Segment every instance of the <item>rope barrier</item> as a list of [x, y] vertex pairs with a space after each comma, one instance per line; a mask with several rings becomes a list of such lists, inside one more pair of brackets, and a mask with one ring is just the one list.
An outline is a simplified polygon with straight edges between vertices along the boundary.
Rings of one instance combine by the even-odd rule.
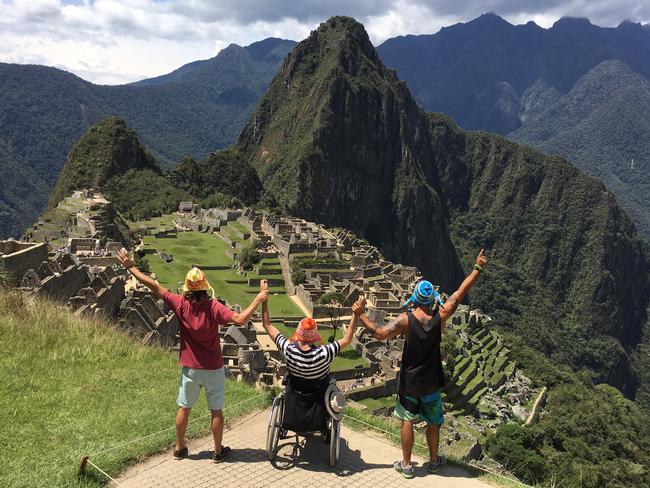
[[101, 473], [114, 483], [119, 486], [120, 486], [120, 483], [118, 482], [107, 473], [104, 471], [91, 461], [90, 460], [86, 460], [87, 463], [91, 465]]
[[[82, 468], [86, 463], [92, 466], [105, 476], [112, 482], [119, 486], [121, 484], [89, 459], [90, 457], [94, 457], [152, 437], [159, 434], [175, 429], [175, 426], [168, 428], [143, 436], [95, 453], [84, 456], [82, 463]], [[386, 430], [354, 417], [344, 414], [343, 417], [364, 425], [375, 431], [377, 431], [389, 436], [400, 438], [400, 435]], [[471, 465], [472, 468], [508, 481], [517, 483], [525, 487], [530, 487], [530, 486], [516, 479], [505, 476], [501, 474], [479, 466]], [[225, 411], [262, 397], [266, 396], [268, 393], [263, 393], [244, 400], [235, 404], [226, 406], [223, 410]], [[188, 424], [192, 422], [207, 418], [211, 413], [190, 420]], [[414, 445], [422, 449], [428, 449], [428, 447], [415, 441]], [[243, 424], [246, 420], [235, 425], [237, 426]]]
[[[100, 455], [126, 446], [155, 436], [161, 433], [176, 429], [175, 425], [150, 434], [128, 441], [110, 448], [87, 455], [89, 457], [95, 457]], [[223, 410], [224, 412], [228, 410], [253, 400], [267, 395], [267, 393], [264, 393], [254, 396], [232, 405], [227, 405]], [[206, 414], [189, 420], [188, 424], [204, 419], [211, 416], [211, 412]]]
[[[525, 487], [531, 488], [530, 486], [518, 480], [518, 479], [509, 477], [504, 475], [476, 465], [471, 465], [472, 468], [503, 479], [512, 482], [517, 483]], [[372, 429], [394, 437], [401, 438], [400, 434], [394, 433], [373, 425], [351, 416], [344, 414], [344, 418], [350, 419], [371, 428]], [[428, 449], [428, 446], [424, 446], [424, 445], [414, 441], [414, 445], [420, 448], [424, 449]]]

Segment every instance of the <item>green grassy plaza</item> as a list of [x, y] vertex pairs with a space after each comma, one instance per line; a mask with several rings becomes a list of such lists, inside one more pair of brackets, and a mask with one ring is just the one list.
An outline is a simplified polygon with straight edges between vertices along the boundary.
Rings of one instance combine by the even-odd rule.
[[[169, 254], [173, 257], [173, 262], [167, 263], [154, 254], [147, 255], [152, 271], [156, 273], [160, 284], [176, 292], [181, 286], [185, 275], [192, 265], [203, 268], [217, 295], [226, 300], [231, 304], [239, 304], [243, 307], [248, 306], [260, 289], [248, 286], [248, 278], [262, 278], [281, 277], [281, 275], [261, 275], [254, 271], [247, 272], [246, 276], [240, 275], [231, 267], [235, 262], [225, 254], [229, 247], [223, 240], [213, 234], [190, 231], [188, 232], [179, 232], [176, 238], [157, 238], [147, 235], [143, 239], [145, 249], [152, 249]], [[272, 287], [269, 303], [271, 316], [302, 318], [302, 312], [286, 293], [284, 287]], [[279, 266], [278, 259], [267, 260], [270, 267]], [[208, 267], [221, 267], [225, 269], [204, 269]], [[263, 260], [261, 270], [267, 264]]]

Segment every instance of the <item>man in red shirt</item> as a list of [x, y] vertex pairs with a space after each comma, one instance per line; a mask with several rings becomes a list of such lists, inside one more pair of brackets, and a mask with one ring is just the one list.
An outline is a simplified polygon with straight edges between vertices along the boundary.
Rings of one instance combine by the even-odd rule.
[[213, 460], [218, 463], [225, 459], [230, 452], [230, 448], [221, 445], [224, 424], [223, 409], [225, 386], [225, 376], [223, 358], [220, 345], [219, 326], [231, 322], [237, 325], [244, 325], [251, 317], [259, 305], [268, 300], [268, 290], [261, 291], [247, 308], [239, 313], [235, 313], [216, 300], [210, 298], [208, 292], [215, 294], [203, 272], [197, 268], [192, 268], [186, 275], [183, 287], [183, 295], [177, 295], [164, 288], [156, 281], [138, 270], [126, 250], [122, 249], [118, 253], [121, 264], [140, 282], [147, 286], [157, 298], [162, 298], [179, 319], [180, 325], [180, 349], [179, 364], [182, 368], [178, 399], [179, 408], [176, 419], [176, 443], [173, 456], [179, 460], [189, 454], [184, 438], [191, 410], [199, 395], [201, 387], [205, 387], [208, 406], [212, 413], [211, 427], [215, 445]]

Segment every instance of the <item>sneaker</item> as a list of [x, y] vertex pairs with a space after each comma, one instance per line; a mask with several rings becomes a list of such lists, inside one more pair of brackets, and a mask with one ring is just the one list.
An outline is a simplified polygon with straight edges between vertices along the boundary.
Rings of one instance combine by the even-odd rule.
[[174, 449], [173, 453], [173, 457], [176, 459], [181, 459], [187, 457], [188, 453], [188, 449], [187, 446], [182, 447], [184, 448], [178, 449]]
[[231, 452], [231, 448], [230, 447], [222, 446], [221, 451], [220, 453], [216, 453], [216, 450], [213, 455], [213, 460], [215, 463], [219, 463], [223, 461], [228, 457]]
[[414, 470], [413, 465], [408, 466], [410, 467], [405, 467], [403, 466], [401, 461], [396, 461], [393, 466], [397, 472], [398, 471], [405, 479], [410, 479], [414, 478]]
[[437, 462], [433, 463], [435, 462], [429, 461], [427, 464], [427, 471], [432, 474], [437, 473], [440, 469], [446, 465], [447, 461], [446, 457], [442, 455], [438, 455]]

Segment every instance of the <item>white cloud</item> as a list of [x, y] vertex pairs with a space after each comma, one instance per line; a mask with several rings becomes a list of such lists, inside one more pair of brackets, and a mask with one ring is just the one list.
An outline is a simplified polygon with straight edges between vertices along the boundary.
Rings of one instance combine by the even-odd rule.
[[471, 19], [487, 11], [494, 11], [513, 23], [518, 24], [533, 20], [543, 27], [549, 27], [562, 15], [587, 16], [597, 25], [615, 25], [626, 18], [650, 22], [650, 3], [637, 0], [621, 0], [615, 3], [608, 0], [486, 0], [479, 2], [468, 0], [329, 0], [276, 1], [264, 0], [75, 0], [0, 0], [0, 62], [36, 63], [62, 67], [94, 82], [115, 84], [166, 73], [185, 63], [214, 56], [217, 52], [231, 43], [246, 45], [270, 36], [299, 40], [333, 14], [350, 15], [364, 23], [373, 43], [378, 44], [395, 35], [434, 33], [444, 26]]

